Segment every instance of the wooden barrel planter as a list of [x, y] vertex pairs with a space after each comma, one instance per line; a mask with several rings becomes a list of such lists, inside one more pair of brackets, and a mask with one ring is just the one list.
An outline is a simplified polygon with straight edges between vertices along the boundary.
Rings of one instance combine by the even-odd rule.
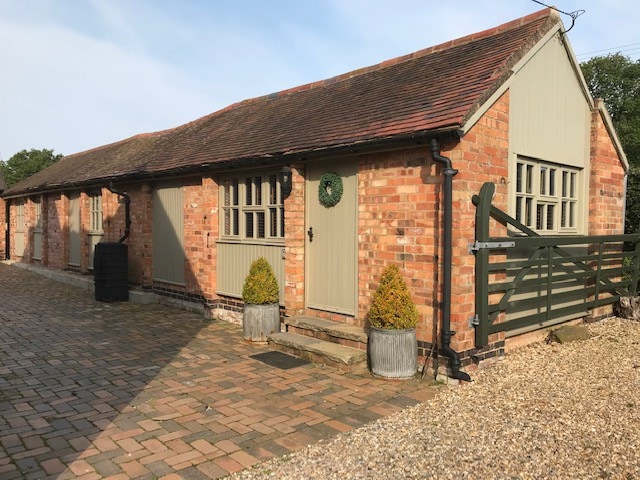
[[413, 377], [417, 370], [417, 356], [418, 352], [415, 328], [409, 329], [383, 329], [371, 327], [369, 333], [368, 347], [369, 353], [369, 362], [372, 373], [376, 376], [393, 379], [407, 379]]
[[275, 304], [245, 304], [243, 316], [243, 335], [245, 340], [256, 342], [266, 342], [269, 335], [273, 333], [280, 332], [280, 321], [279, 306], [276, 302]]

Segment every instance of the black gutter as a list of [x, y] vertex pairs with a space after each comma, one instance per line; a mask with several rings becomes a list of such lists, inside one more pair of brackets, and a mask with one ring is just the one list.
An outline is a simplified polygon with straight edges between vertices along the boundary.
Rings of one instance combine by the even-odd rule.
[[207, 173], [227, 173], [230, 169], [243, 168], [250, 168], [281, 163], [292, 163], [320, 158], [328, 156], [336, 157], [381, 152], [403, 148], [418, 147], [427, 144], [434, 135], [443, 140], [460, 138], [458, 132], [459, 126], [455, 125], [436, 130], [426, 131], [337, 145], [286, 152], [281, 152], [256, 156], [220, 160], [208, 163], [204, 162], [192, 165], [188, 165], [157, 171], [149, 171], [139, 170], [111, 176], [52, 185], [41, 185], [13, 191], [9, 187], [2, 196], [7, 199], [35, 194], [101, 186], [108, 182], [128, 183], [138, 181], [152, 180], [164, 178], [173, 178], [177, 175], [186, 176]]
[[124, 198], [125, 210], [125, 228], [124, 235], [119, 239], [118, 243], [123, 243], [128, 237], [130, 233], [131, 222], [130, 217], [130, 198], [128, 194], [114, 189], [111, 182], [107, 188], [110, 192], [120, 196]]
[[444, 177], [443, 216], [443, 284], [442, 313], [441, 350], [450, 360], [449, 364], [452, 378], [468, 382], [472, 380], [468, 374], [460, 370], [461, 363], [459, 354], [451, 348], [451, 338], [456, 334], [451, 329], [450, 319], [451, 315], [452, 260], [452, 177], [457, 174], [458, 170], [454, 169], [450, 159], [441, 155], [438, 140], [431, 138], [431, 155], [433, 160], [442, 166], [442, 173]]

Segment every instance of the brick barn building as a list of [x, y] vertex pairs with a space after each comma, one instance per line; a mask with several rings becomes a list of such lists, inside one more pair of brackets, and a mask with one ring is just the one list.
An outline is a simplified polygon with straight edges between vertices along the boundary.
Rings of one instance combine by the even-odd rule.
[[[12, 261], [89, 274], [93, 266], [93, 250], [100, 240], [116, 241], [126, 232], [124, 204], [108, 185], [130, 197], [131, 226], [128, 238], [129, 284], [164, 301], [174, 301], [203, 310], [209, 316], [238, 322], [242, 311], [241, 288], [251, 261], [261, 255], [268, 259], [277, 274], [284, 322], [302, 315], [365, 328], [370, 301], [385, 265], [399, 265], [421, 316], [417, 331], [420, 356], [430, 353], [441, 320], [443, 255], [443, 171], [442, 156], [458, 171], [453, 178], [451, 329], [457, 332], [450, 345], [459, 353], [463, 368], [504, 352], [505, 333], [494, 333], [484, 347], [477, 349], [469, 319], [475, 314], [474, 256], [467, 248], [474, 238], [476, 209], [471, 200], [485, 182], [495, 183], [494, 205], [537, 232], [549, 235], [606, 235], [622, 233], [626, 170], [628, 165], [602, 101], [592, 100], [556, 12], [546, 9], [506, 24], [330, 79], [247, 100], [174, 129], [137, 136], [64, 157], [60, 162], [7, 189], [2, 196], [9, 206], [9, 257]], [[324, 190], [321, 182], [339, 176], [342, 193]], [[494, 224], [496, 235], [506, 235], [505, 226]]]

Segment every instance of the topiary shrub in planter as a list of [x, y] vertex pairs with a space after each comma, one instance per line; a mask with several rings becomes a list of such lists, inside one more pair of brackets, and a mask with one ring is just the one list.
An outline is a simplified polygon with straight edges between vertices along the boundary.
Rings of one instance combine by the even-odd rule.
[[418, 312], [399, 270], [396, 265], [390, 265], [383, 271], [378, 288], [374, 294], [371, 307], [368, 315], [370, 326], [368, 345], [370, 367], [373, 374], [378, 377], [397, 379], [405, 379], [413, 377], [417, 370], [417, 344], [415, 328], [418, 322]]
[[249, 273], [245, 279], [242, 296], [245, 303], [243, 315], [243, 336], [246, 341], [266, 342], [269, 334], [280, 331], [279, 300], [279, 290], [276, 277], [268, 261], [264, 257], [260, 257], [251, 264]]

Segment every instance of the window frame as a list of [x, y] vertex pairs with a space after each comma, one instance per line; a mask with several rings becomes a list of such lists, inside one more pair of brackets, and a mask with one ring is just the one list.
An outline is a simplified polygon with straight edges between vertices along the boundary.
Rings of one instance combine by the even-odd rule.
[[522, 224], [538, 233], [545, 235], [574, 235], [580, 233], [582, 226], [581, 212], [586, 198], [580, 194], [583, 190], [582, 179], [585, 170], [578, 167], [553, 163], [523, 156], [517, 156], [515, 163], [514, 184], [512, 196], [513, 202], [512, 213], [514, 218]]
[[227, 175], [220, 178], [219, 187], [219, 222], [220, 240], [237, 243], [271, 245], [283, 245], [285, 237], [285, 227], [284, 196], [282, 190], [281, 179], [278, 170], [261, 170], [232, 175]]
[[42, 196], [37, 196], [32, 198], [32, 202], [34, 207], [34, 232], [42, 233], [43, 229], [43, 204], [42, 206], [43, 201]]
[[20, 198], [15, 202], [16, 210], [15, 209], [16, 217], [16, 231], [21, 233], [25, 232], [27, 228], [26, 223], [26, 202], [24, 198]]
[[88, 194], [89, 200], [89, 234], [104, 234], [103, 200], [102, 191], [95, 191]]

